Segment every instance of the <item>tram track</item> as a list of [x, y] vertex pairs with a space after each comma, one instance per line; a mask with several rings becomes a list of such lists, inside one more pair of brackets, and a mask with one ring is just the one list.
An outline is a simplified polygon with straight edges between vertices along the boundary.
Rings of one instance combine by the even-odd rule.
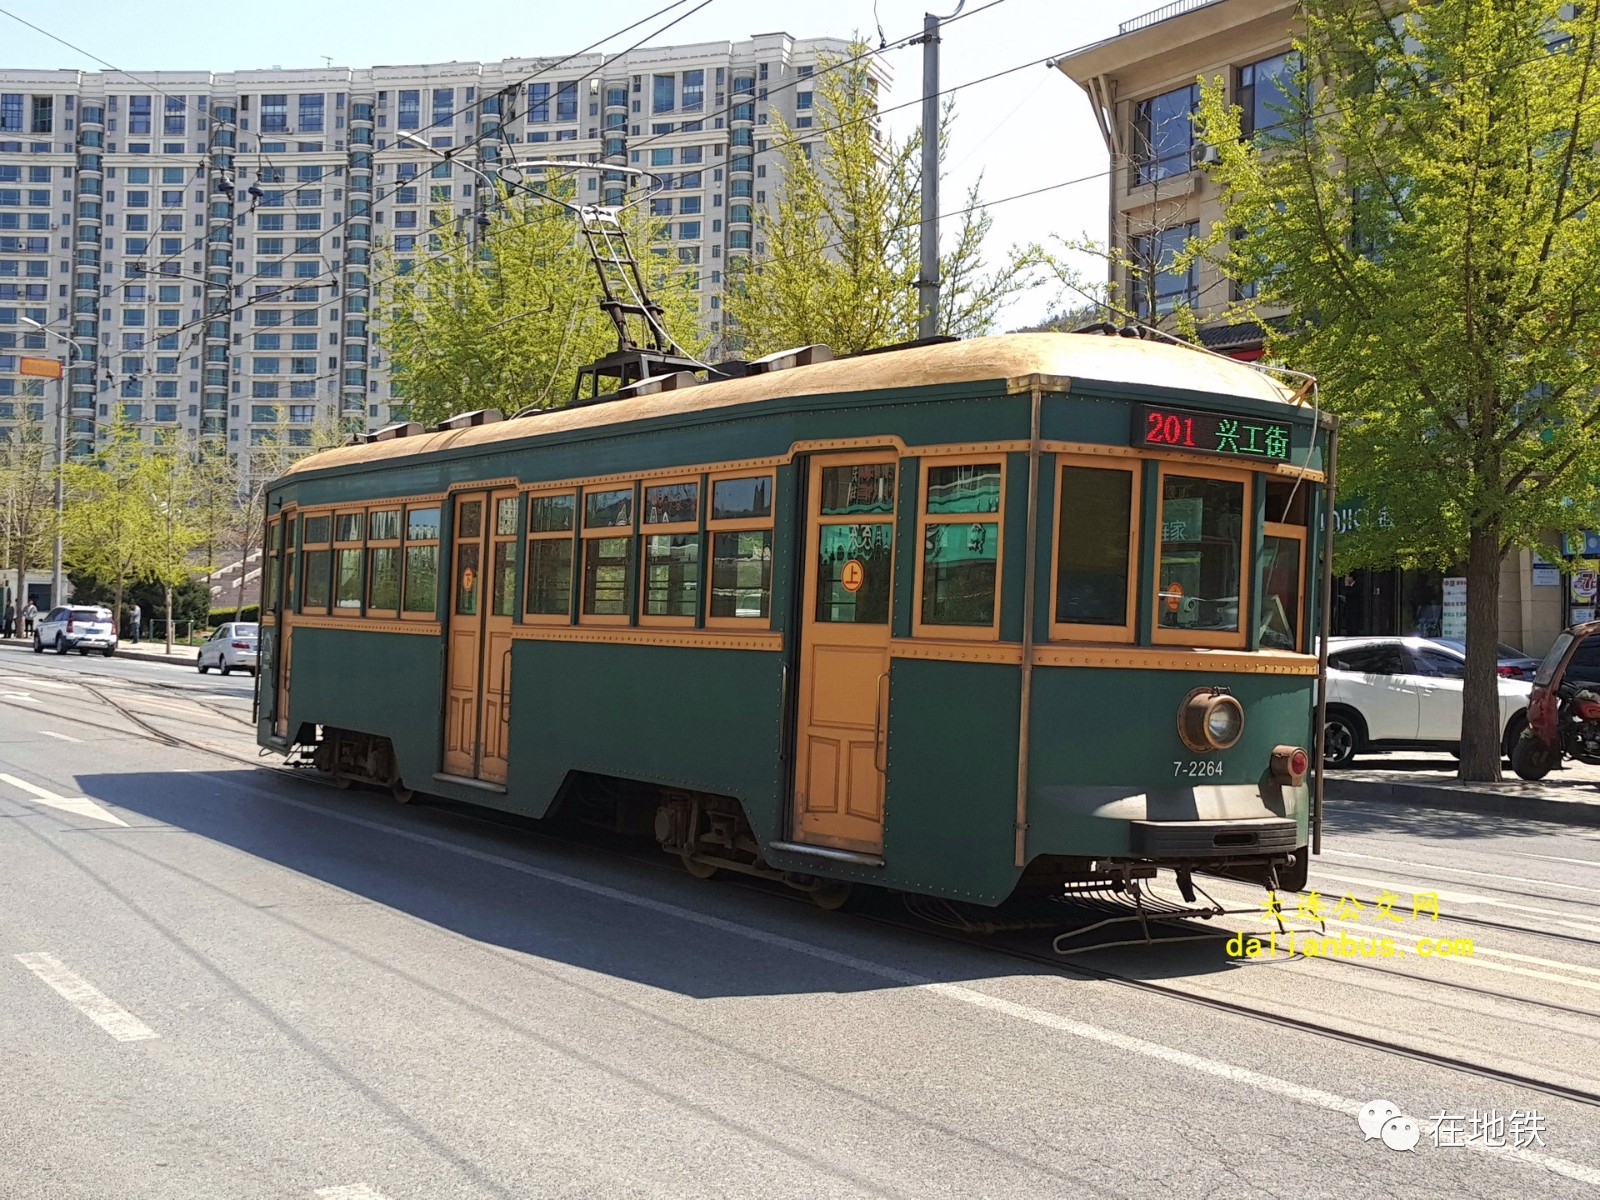
[[[1349, 1029], [1341, 1029], [1219, 997], [1205, 995], [1121, 973], [952, 930], [910, 917], [866, 912], [844, 912], [843, 919], [893, 930], [898, 934], [945, 943], [1044, 969], [1049, 974], [1101, 983], [1320, 1038], [1599, 1108], [1600, 1090], [1566, 1084]], [[555, 842], [658, 871], [679, 873], [673, 862], [663, 857], [604, 844], [555, 830], [531, 829], [526, 821], [508, 820], [490, 812], [442, 800], [438, 809], [455, 819], [528, 838]], [[138, 714], [94, 684], [78, 682], [83, 691], [159, 744], [201, 753], [225, 761], [262, 769], [262, 761], [177, 735]], [[1328, 960], [1350, 966], [1365, 966], [1382, 974], [1516, 1004], [1525, 1004], [1590, 1019], [1600, 1019], [1600, 1012], [1452, 981], [1422, 977], [1374, 965]], [[810, 905], [806, 899], [756, 880], [733, 877], [723, 885], [800, 905]], [[1528, 934], [1545, 932], [1477, 918], [1457, 918], [1464, 923]], [[74, 717], [82, 725], [124, 735], [129, 730]], [[0, 697], [0, 704], [38, 714], [39, 706]], [[1566, 941], [1593, 945], [1593, 940], [1565, 934], [1545, 934]], [[323, 782], [310, 772], [293, 772], [293, 777], [311, 782]]]

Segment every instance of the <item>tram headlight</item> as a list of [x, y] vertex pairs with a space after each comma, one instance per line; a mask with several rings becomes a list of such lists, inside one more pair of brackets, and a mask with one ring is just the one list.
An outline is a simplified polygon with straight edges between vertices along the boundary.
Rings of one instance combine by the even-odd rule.
[[1186, 695], [1180, 706], [1178, 717], [1179, 737], [1189, 749], [1202, 753], [1230, 748], [1241, 738], [1244, 726], [1244, 712], [1241, 703], [1221, 687], [1195, 688]]

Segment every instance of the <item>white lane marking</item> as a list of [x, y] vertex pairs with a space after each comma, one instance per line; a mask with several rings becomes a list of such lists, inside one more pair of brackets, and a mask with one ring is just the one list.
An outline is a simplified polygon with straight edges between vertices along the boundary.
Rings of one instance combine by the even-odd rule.
[[318, 1189], [314, 1194], [323, 1200], [389, 1200], [384, 1194], [369, 1185], [360, 1183]]
[[1511, 851], [1521, 856], [1550, 861], [1581, 865], [1593, 868], [1600, 869], [1600, 861], [1549, 855], [1538, 854], [1530, 852], [1525, 852]]
[[1572, 885], [1558, 882], [1435, 864], [1424, 863], [1332, 849], [1322, 851], [1326, 855], [1390, 863], [1423, 871], [1442, 870], [1487, 879], [1496, 879], [1519, 883], [1592, 893], [1593, 885]]
[[6, 677], [15, 680], [25, 681], [31, 688], [41, 688], [49, 690], [73, 690], [73, 685], [58, 682], [44, 679], [32, 675], [20, 674]]
[[86, 797], [64, 797], [7, 774], [0, 774], [0, 781], [30, 794], [32, 802], [41, 803], [74, 814], [126, 827], [128, 822]]
[[6, 699], [22, 701], [30, 703], [40, 703], [35, 697], [23, 692], [5, 692], [0, 694], [0, 699]]
[[16, 954], [15, 959], [32, 972], [82, 1013], [119, 1041], [137, 1041], [158, 1038], [158, 1034], [66, 967], [56, 957], [44, 952]]
[[44, 736], [48, 736], [65, 742], [81, 744], [81, 740], [67, 735], [50, 730], [40, 730], [39, 733]]
[[[982, 993], [966, 986], [947, 983], [796, 939], [547, 869], [410, 830], [343, 813], [229, 779], [233, 786], [317, 815], [493, 865], [540, 880], [840, 966], [904, 986], [917, 987], [977, 1008], [982, 1008], [1080, 1038], [1217, 1077], [1353, 1119], [1365, 1103], [1225, 1063]], [[1468, 1148], [1503, 1157], [1599, 1187], [1600, 1169], [1530, 1150], [1471, 1141]]]

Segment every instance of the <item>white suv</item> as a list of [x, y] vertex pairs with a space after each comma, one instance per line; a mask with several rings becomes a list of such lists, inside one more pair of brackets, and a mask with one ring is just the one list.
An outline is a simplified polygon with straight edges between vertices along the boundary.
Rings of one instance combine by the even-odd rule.
[[75, 648], [86, 657], [91, 650], [99, 650], [104, 656], [111, 657], [119, 644], [113, 615], [106, 607], [71, 605], [53, 609], [37, 623], [33, 645], [34, 653], [41, 653], [48, 647], [62, 655]]
[[[1464, 654], [1436, 641], [1413, 637], [1329, 638], [1328, 702], [1324, 744], [1325, 762], [1330, 768], [1348, 765], [1360, 751], [1392, 749], [1458, 750], [1460, 741], [1463, 705]], [[1531, 683], [1498, 676], [1502, 749], [1507, 755], [1527, 723], [1526, 712]]]

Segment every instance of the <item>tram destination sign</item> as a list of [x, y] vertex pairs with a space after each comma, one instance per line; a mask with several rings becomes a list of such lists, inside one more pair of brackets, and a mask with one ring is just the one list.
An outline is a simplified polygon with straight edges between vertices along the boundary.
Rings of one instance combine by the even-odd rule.
[[1289, 461], [1292, 427], [1286, 423], [1158, 405], [1140, 405], [1135, 411], [1135, 424], [1132, 434], [1132, 445], [1238, 458]]

